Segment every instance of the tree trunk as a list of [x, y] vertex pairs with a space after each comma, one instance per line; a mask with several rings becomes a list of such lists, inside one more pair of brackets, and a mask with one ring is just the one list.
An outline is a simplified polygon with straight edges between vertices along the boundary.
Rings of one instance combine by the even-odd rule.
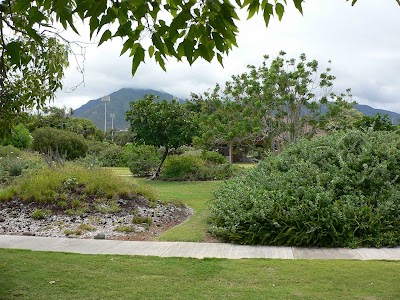
[[233, 144], [231, 143], [229, 143], [229, 162], [232, 163], [233, 163]]
[[156, 171], [150, 179], [152, 180], [156, 179], [159, 175], [161, 168], [168, 154], [169, 150], [168, 146], [165, 146], [165, 150], [162, 157], [161, 161]]

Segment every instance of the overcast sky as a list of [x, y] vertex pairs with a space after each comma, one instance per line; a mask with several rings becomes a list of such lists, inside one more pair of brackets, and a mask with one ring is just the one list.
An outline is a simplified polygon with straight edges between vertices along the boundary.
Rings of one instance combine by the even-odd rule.
[[[359, 0], [354, 7], [344, 0], [308, 0], [304, 6], [303, 17], [290, 2], [282, 21], [274, 19], [266, 29], [261, 15], [250, 20], [239, 22], [238, 48], [234, 49], [224, 61], [225, 68], [221, 67], [217, 61], [210, 63], [198, 60], [192, 66], [184, 62], [169, 61], [166, 65], [167, 73], [150, 60], [140, 66], [135, 76], [131, 76], [131, 60], [127, 55], [119, 57], [122, 42], [117, 39], [99, 46], [87, 44], [84, 75], [85, 85], [81, 85], [72, 93], [66, 92], [69, 88], [78, 84], [82, 79], [73, 62], [67, 71], [64, 82], [65, 90], [57, 93], [56, 105], [77, 108], [89, 101], [111, 93], [125, 87], [146, 88], [162, 90], [181, 98], [188, 98], [191, 92], [200, 93], [213, 88], [217, 82], [221, 84], [229, 80], [231, 76], [245, 72], [248, 64], [259, 66], [265, 53], [275, 57], [280, 50], [284, 50], [289, 58], [296, 58], [304, 52], [310, 60], [317, 59], [322, 67], [326, 67], [328, 61], [332, 60], [332, 74], [336, 76], [334, 89], [337, 93], [351, 87], [355, 101], [375, 107], [400, 112], [400, 8], [395, 0]], [[77, 40], [88, 41], [84, 32]]]

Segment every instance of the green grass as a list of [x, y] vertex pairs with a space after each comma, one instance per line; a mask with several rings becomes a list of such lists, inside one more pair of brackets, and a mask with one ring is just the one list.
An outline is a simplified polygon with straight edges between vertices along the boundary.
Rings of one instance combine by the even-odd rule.
[[235, 260], [219, 259], [162, 258], [154, 257], [104, 255], [89, 255], [43, 252], [35, 252], [23, 250], [0, 249], [0, 298], [9, 300], [18, 299], [61, 299], [65, 300], [94, 299], [306, 299], [377, 299], [398, 300], [400, 293], [400, 262], [358, 261], [287, 260], [250, 259]]
[[244, 168], [251, 168], [255, 166], [257, 164], [251, 163], [233, 163], [233, 165], [238, 166]]
[[106, 169], [111, 170], [114, 174], [119, 175], [128, 175], [132, 176], [132, 174], [129, 169], [130, 168], [124, 167], [104, 167], [104, 169]]
[[221, 181], [182, 182], [153, 181], [145, 179], [137, 179], [136, 177], [135, 181], [141, 185], [146, 185], [152, 188], [157, 192], [160, 199], [165, 202], [171, 202], [182, 203], [190, 207], [194, 210], [194, 214], [185, 222], [167, 231], [158, 237], [157, 240], [164, 241], [184, 241], [197, 242], [204, 241], [206, 237], [206, 220], [209, 215], [209, 211], [207, 202], [213, 198], [212, 193], [221, 185]]

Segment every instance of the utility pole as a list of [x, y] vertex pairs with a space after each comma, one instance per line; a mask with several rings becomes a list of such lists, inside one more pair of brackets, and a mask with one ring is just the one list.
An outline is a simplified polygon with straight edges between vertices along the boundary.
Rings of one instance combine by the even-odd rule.
[[111, 128], [112, 126], [111, 137], [113, 143], [114, 129], [114, 125], [115, 113], [111, 113], [110, 115], [111, 121]]
[[110, 97], [108, 94], [107, 96], [103, 96], [101, 99], [101, 101], [105, 103], [105, 111], [104, 126], [104, 134], [106, 134], [107, 126], [106, 127], [107, 119], [107, 112], [106, 103], [109, 102], [110, 102]]

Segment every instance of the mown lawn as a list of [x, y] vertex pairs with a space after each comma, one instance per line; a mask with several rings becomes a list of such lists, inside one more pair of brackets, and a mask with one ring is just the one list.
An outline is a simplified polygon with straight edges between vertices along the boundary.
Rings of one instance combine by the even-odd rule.
[[[213, 193], [222, 183], [222, 181], [210, 181], [188, 182], [178, 182], [151, 180], [131, 177], [134, 181], [141, 185], [147, 186], [155, 190], [160, 200], [166, 202], [182, 203], [190, 207], [194, 210], [194, 214], [185, 222], [173, 228], [156, 238], [156, 240], [165, 241], [175, 241], [198, 242], [207, 241], [207, 228], [206, 221], [209, 215], [208, 202], [213, 198]], [[129, 172], [129, 168], [108, 168], [118, 175], [125, 175]]]
[[17, 299], [66, 299], [92, 299], [336, 299], [388, 299], [398, 300], [400, 295], [400, 262], [357, 261], [285, 260], [247, 259], [238, 260], [216, 259], [164, 258], [152, 257], [105, 255], [87, 255], [0, 249], [0, 299], [8, 300]]
[[200, 242], [206, 240], [207, 232], [207, 228], [206, 221], [209, 215], [208, 203], [213, 197], [212, 193], [221, 185], [221, 181], [186, 182], [177, 182], [155, 181], [144, 179], [132, 179], [141, 184], [149, 186], [155, 190], [162, 201], [169, 202], [182, 203], [190, 207], [194, 210], [194, 214], [185, 222], [167, 231], [158, 237], [157, 240], [164, 241], [181, 241]]

